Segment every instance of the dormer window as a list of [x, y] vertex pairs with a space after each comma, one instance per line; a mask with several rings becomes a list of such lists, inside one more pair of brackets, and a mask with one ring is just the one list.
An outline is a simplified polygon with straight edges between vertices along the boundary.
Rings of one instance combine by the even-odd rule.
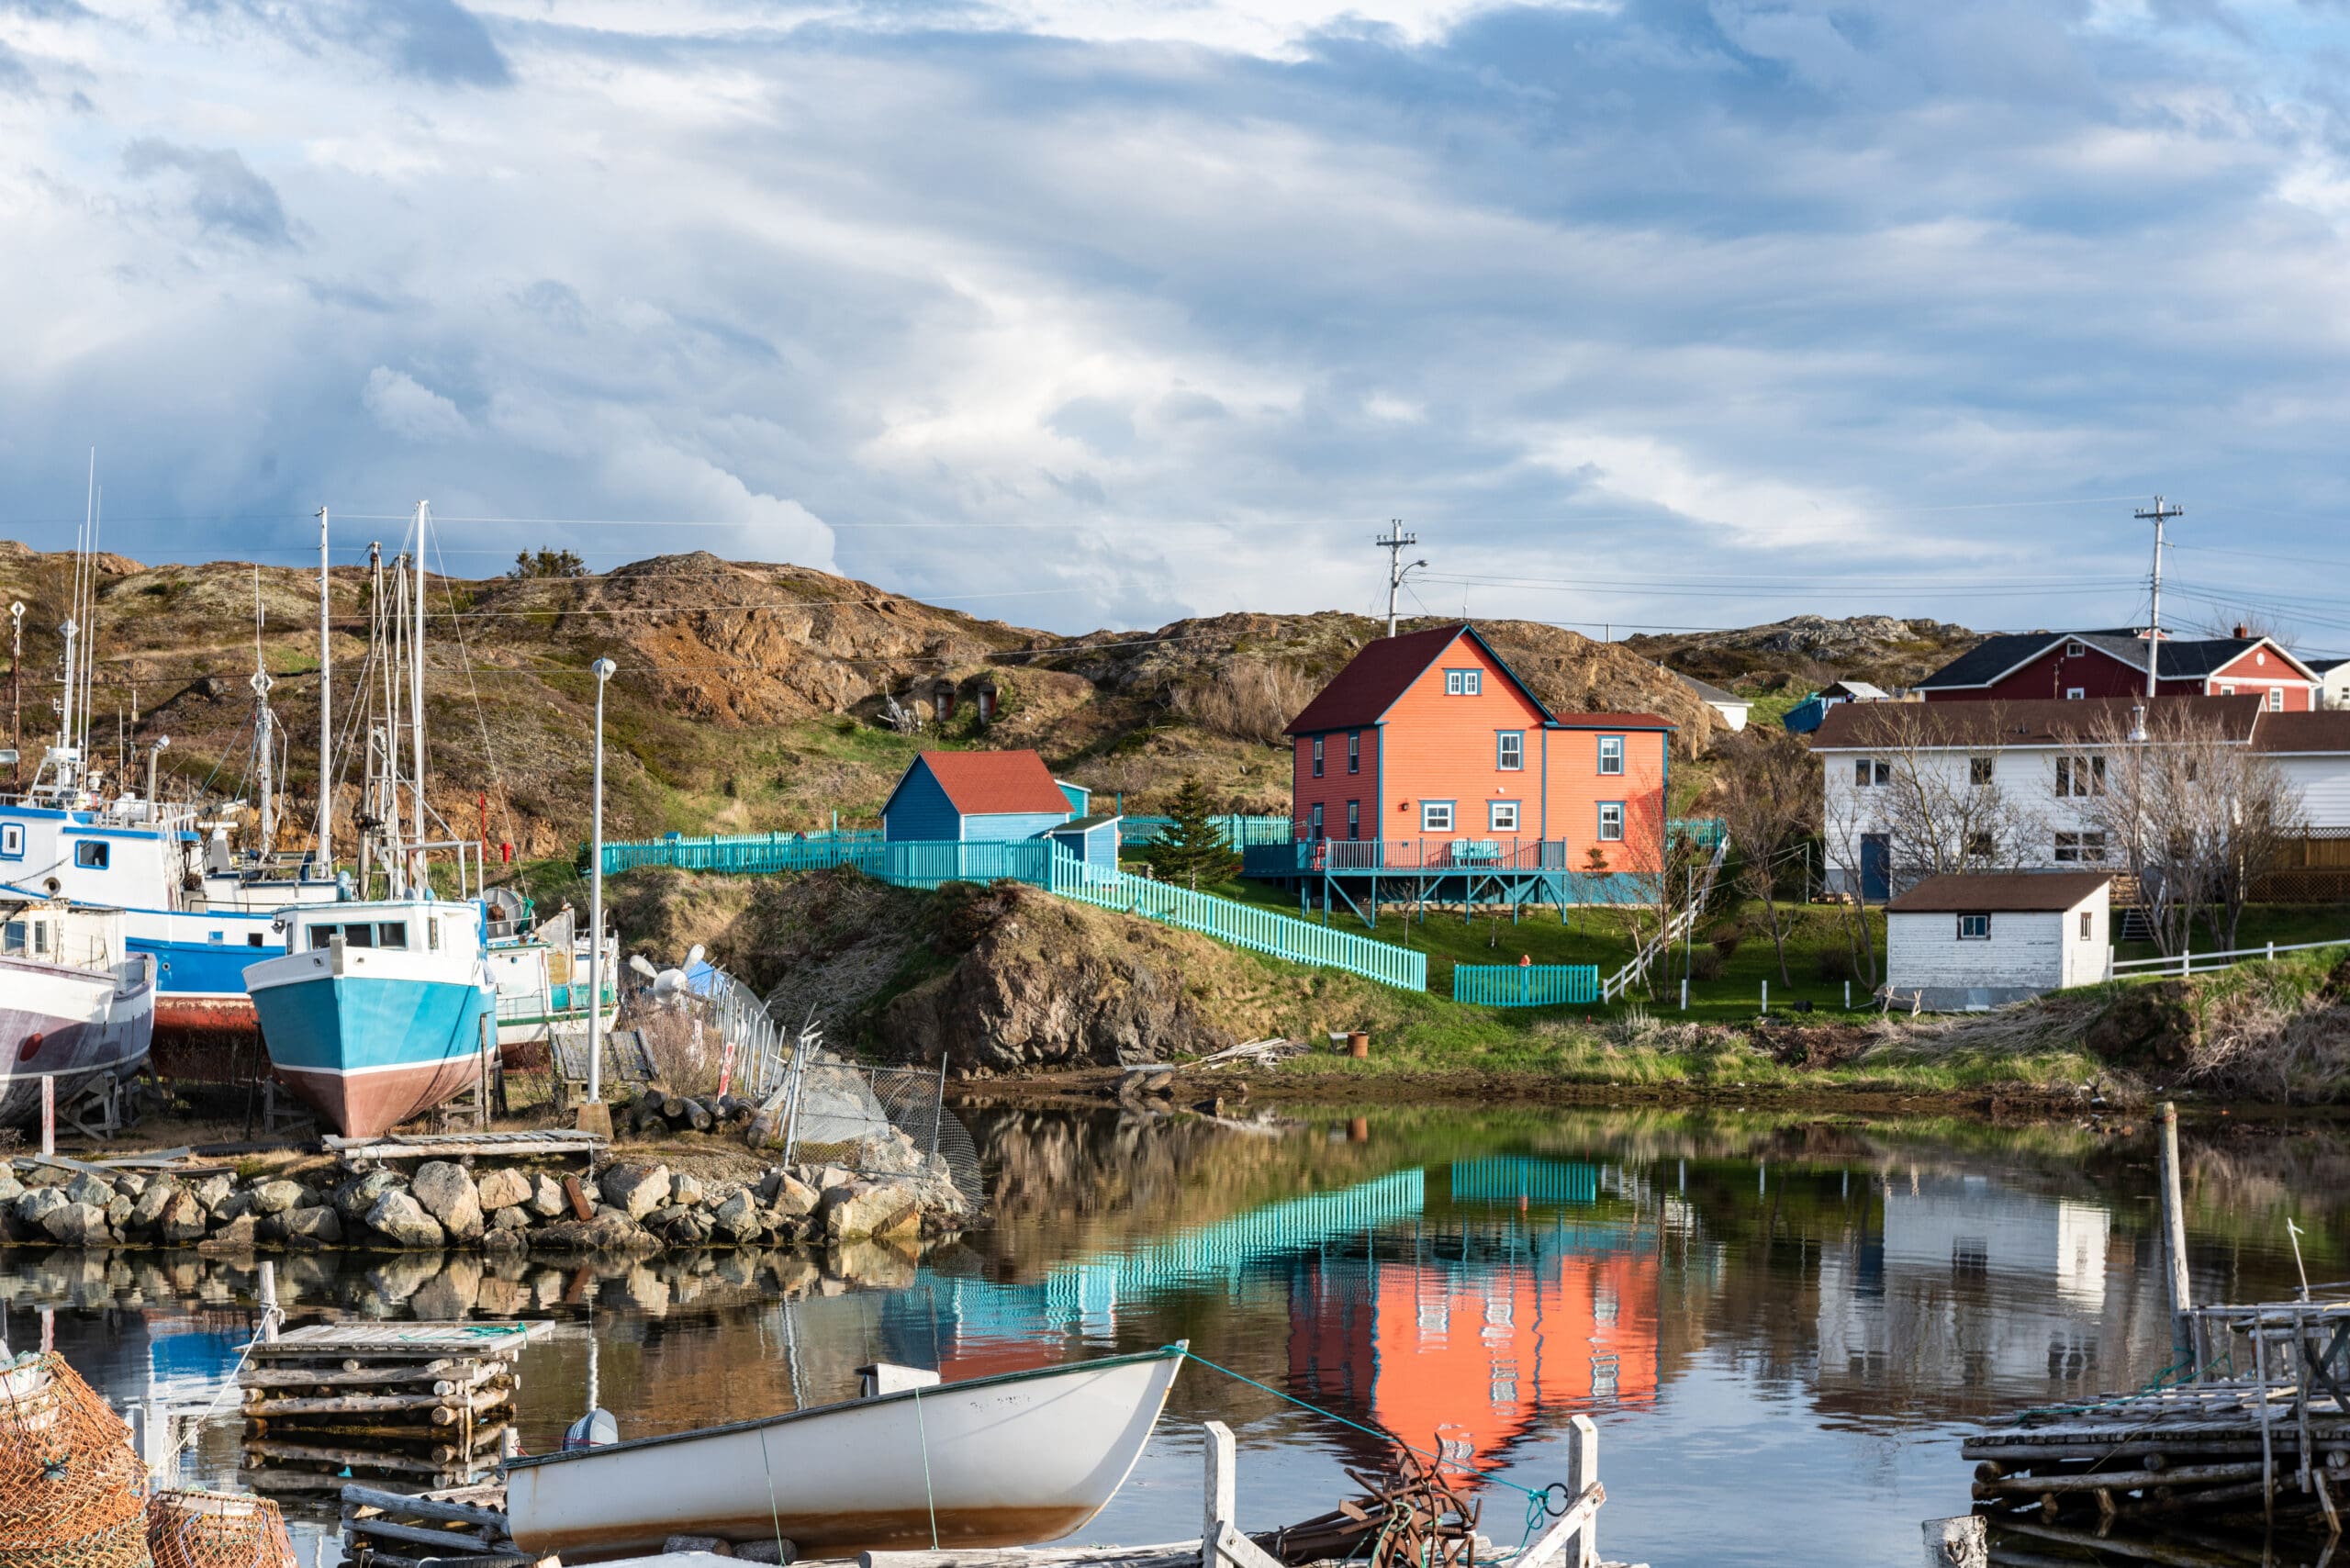
[[1449, 669], [1445, 671], [1445, 691], [1448, 696], [1478, 696], [1482, 689], [1482, 669]]

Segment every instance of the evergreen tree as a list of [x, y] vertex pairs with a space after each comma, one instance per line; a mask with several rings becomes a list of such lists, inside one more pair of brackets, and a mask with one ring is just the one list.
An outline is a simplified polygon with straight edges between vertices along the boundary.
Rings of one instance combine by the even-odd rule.
[[1237, 873], [1239, 863], [1222, 830], [1213, 822], [1214, 803], [1205, 787], [1194, 777], [1185, 776], [1169, 805], [1172, 826], [1147, 851], [1147, 861], [1158, 879], [1197, 890], [1203, 883], [1212, 884], [1228, 879]]

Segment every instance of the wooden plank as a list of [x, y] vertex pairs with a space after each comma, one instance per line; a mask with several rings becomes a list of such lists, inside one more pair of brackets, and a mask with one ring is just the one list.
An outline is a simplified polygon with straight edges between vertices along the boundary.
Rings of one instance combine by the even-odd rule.
[[342, 1486], [341, 1495], [347, 1518], [354, 1517], [353, 1509], [378, 1509], [387, 1518], [472, 1524], [505, 1535], [509, 1520], [503, 1511], [420, 1496], [394, 1493], [353, 1484]]
[[343, 1529], [346, 1537], [360, 1534], [412, 1544], [445, 1549], [467, 1555], [497, 1551], [497, 1543], [480, 1537], [413, 1526], [397, 1524], [379, 1519], [353, 1519], [344, 1521]]
[[337, 1355], [351, 1358], [469, 1355], [503, 1355], [516, 1353], [532, 1338], [543, 1335], [549, 1325], [512, 1323], [416, 1325], [399, 1327], [378, 1323], [316, 1324], [285, 1331], [274, 1344], [252, 1346], [252, 1356], [258, 1360]]
[[1216, 1568], [1215, 1544], [1225, 1526], [1233, 1521], [1236, 1511], [1236, 1447], [1229, 1427], [1216, 1420], [1203, 1423], [1204, 1449], [1203, 1524], [1200, 1559], [1201, 1568]]
[[240, 1386], [253, 1388], [399, 1384], [448, 1382], [453, 1386], [472, 1386], [506, 1370], [502, 1361], [468, 1365], [448, 1357], [408, 1366], [348, 1370], [338, 1368], [245, 1368], [236, 1379]]

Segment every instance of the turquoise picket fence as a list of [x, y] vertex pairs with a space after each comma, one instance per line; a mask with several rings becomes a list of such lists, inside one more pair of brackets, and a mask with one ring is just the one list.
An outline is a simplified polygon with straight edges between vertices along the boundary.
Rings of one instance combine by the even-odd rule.
[[[1290, 843], [1294, 835], [1293, 823], [1287, 816], [1224, 814], [1209, 818], [1234, 849]], [[1171, 817], [1127, 815], [1121, 819], [1120, 837], [1123, 846], [1135, 847], [1157, 843], [1172, 830], [1175, 822]]]
[[1212, 938], [1294, 962], [1345, 970], [1397, 989], [1423, 991], [1427, 989], [1427, 955], [1259, 908], [1122, 873], [1088, 867], [1070, 857], [1058, 857], [1050, 862], [1051, 888], [1057, 894], [1200, 933]]
[[1453, 970], [1453, 998], [1456, 1002], [1486, 1006], [1543, 1006], [1598, 1002], [1601, 988], [1597, 966], [1561, 965], [1456, 966]]
[[896, 841], [879, 846], [878, 863], [868, 873], [899, 887], [932, 889], [949, 881], [987, 882], [1010, 879], [1049, 889], [1056, 858], [1071, 859], [1050, 840], [1034, 839], [1008, 842]]
[[765, 835], [672, 836], [657, 840], [606, 843], [602, 857], [607, 876], [643, 867], [670, 867], [688, 870], [749, 874], [812, 870], [850, 863], [869, 871], [877, 865], [884, 846], [878, 839], [848, 836], [772, 837]]

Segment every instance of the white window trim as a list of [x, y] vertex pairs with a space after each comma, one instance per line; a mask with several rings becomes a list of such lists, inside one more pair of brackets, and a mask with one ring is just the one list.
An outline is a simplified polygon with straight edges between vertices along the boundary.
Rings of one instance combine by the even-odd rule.
[[[1597, 840], [1604, 843], [1619, 843], [1624, 841], [1626, 823], [1625, 803], [1621, 801], [1597, 801]], [[1614, 833], [1608, 831], [1610, 812], [1614, 813]]]
[[[1598, 774], [1603, 777], [1622, 777], [1626, 772], [1627, 752], [1626, 737], [1622, 735], [1603, 735], [1597, 737], [1596, 764]], [[1609, 745], [1613, 742], [1615, 767], [1609, 767]]]
[[[1421, 801], [1421, 830], [1423, 834], [1449, 834], [1457, 831], [1458, 817], [1454, 801]], [[1440, 825], [1431, 822], [1432, 813], [1441, 811], [1445, 821]]]
[[[1495, 742], [1495, 763], [1497, 771], [1525, 771], [1525, 731], [1497, 731]], [[1514, 762], [1507, 760], [1505, 755], [1505, 742], [1516, 740], [1516, 758]]]
[[[1516, 834], [1521, 831], [1522, 814], [1522, 803], [1516, 801], [1498, 801], [1489, 802], [1489, 832]], [[1505, 825], [1497, 819], [1504, 811], [1509, 814], [1510, 820]]]
[[[1987, 913], [1961, 913], [1956, 917], [1956, 939], [1960, 941], [1987, 941], [1991, 939], [1991, 915]], [[1967, 923], [1978, 920], [1981, 924], [1981, 931], [1970, 933]]]
[[2065, 690], [2065, 700], [2085, 700], [2086, 696], [2085, 688], [2077, 687], [2068, 687]]

